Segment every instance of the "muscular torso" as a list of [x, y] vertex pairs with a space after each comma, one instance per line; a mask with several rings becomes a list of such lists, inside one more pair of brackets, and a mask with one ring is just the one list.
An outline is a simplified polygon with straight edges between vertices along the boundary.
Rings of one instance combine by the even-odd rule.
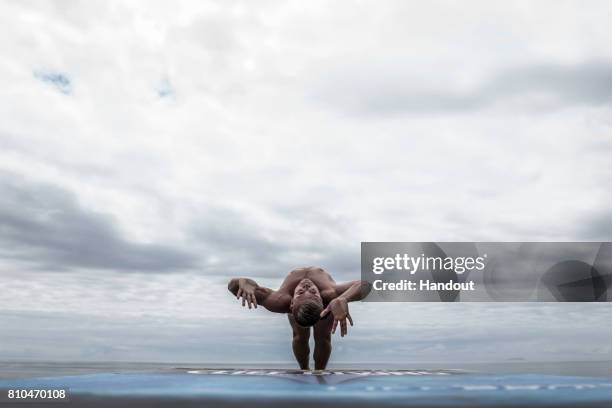
[[296, 269], [290, 272], [285, 279], [278, 290], [279, 294], [292, 296], [296, 287], [301, 280], [307, 278], [311, 280], [318, 288], [325, 307], [332, 300], [338, 296], [336, 289], [336, 283], [328, 272], [321, 268], [317, 267], [305, 267]]

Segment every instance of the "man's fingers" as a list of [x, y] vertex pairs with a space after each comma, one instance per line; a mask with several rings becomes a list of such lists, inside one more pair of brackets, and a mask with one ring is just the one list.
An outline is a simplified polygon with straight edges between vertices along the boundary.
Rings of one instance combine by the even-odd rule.
[[237, 297], [238, 299], [242, 298], [242, 306], [244, 307], [248, 305], [249, 309], [253, 308], [257, 308], [257, 300], [255, 294], [253, 293], [248, 292], [242, 289], [239, 289], [237, 293]]
[[351, 317], [350, 314], [347, 314], [347, 317], [349, 321], [351, 326], [353, 326], [353, 322]]
[[334, 334], [336, 330], [338, 324], [338, 320], [334, 319], [334, 320], [332, 328], [332, 334]]
[[329, 311], [329, 306], [327, 307], [321, 312], [320, 317], [322, 317], [326, 316], [329, 313], [330, 309]]
[[342, 319], [340, 323], [341, 327], [341, 337], [344, 337], [347, 333], [347, 326], [346, 319]]

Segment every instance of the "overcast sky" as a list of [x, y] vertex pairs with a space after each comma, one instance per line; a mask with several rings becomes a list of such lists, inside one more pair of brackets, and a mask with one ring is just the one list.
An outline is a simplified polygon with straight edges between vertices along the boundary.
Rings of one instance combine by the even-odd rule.
[[[245, 363], [291, 361], [290, 335], [285, 316], [241, 309], [224, 288], [230, 277], [246, 275], [274, 288], [294, 266], [321, 265], [339, 280], [358, 279], [360, 241], [604, 241], [612, 239], [612, 172], [612, 48], [611, 3], [606, 1], [419, 2], [399, 1], [225, 1], [221, 2], [19, 1], [0, 3], [0, 274], [0, 359], [180, 361]], [[351, 304], [356, 325], [347, 338], [337, 339], [332, 362], [405, 362], [527, 359], [536, 360], [602, 359], [611, 357], [608, 305], [540, 304], [536, 305]]]

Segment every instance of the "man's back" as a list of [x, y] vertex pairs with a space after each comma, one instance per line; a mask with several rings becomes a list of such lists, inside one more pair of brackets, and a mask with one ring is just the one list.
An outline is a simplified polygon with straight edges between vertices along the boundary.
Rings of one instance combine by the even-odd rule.
[[336, 288], [336, 283], [329, 273], [322, 268], [311, 266], [294, 269], [288, 274], [282, 283], [277, 292], [293, 296], [296, 288], [303, 279], [308, 279], [316, 285], [320, 293], [324, 305], [327, 305], [332, 300], [338, 296]]

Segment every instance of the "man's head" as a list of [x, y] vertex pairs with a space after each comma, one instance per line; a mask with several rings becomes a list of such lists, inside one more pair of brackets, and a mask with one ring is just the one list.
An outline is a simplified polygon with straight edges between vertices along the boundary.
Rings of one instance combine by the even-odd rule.
[[320, 315], [323, 310], [323, 302], [319, 290], [313, 282], [309, 279], [302, 279], [295, 288], [294, 294], [291, 305], [291, 310], [295, 320], [300, 326], [307, 327], [313, 326], [320, 319]]

